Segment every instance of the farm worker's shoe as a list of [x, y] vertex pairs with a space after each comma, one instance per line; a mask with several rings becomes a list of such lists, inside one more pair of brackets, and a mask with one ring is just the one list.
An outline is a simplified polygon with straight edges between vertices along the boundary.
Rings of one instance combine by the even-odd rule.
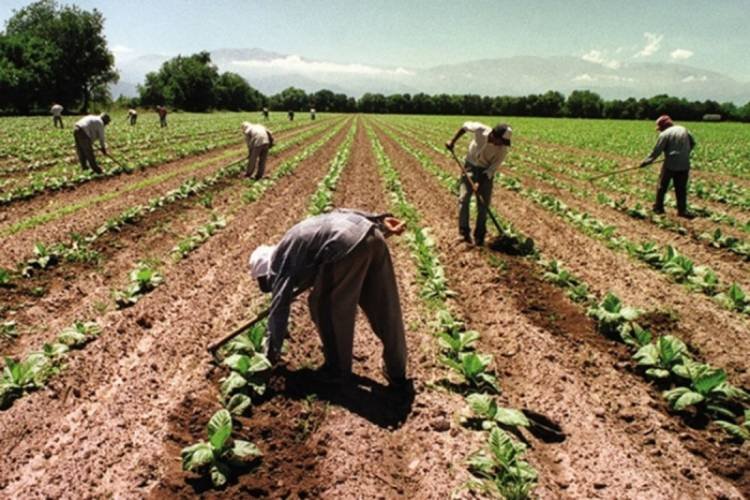
[[652, 208], [652, 212], [656, 214], [664, 214], [665, 212], [664, 208], [663, 207], [659, 207], [655, 206]]
[[679, 217], [684, 218], [690, 220], [694, 219], [696, 217], [695, 214], [694, 214], [690, 212], [684, 212], [678, 214]]

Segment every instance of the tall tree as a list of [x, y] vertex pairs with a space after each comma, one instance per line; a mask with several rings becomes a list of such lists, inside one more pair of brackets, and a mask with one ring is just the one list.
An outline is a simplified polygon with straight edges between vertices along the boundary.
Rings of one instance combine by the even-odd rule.
[[263, 97], [257, 90], [251, 87], [243, 77], [238, 74], [230, 72], [225, 72], [219, 76], [215, 86], [216, 98], [216, 107], [221, 109], [236, 110], [234, 111], [244, 110], [248, 111], [257, 110], [261, 107]]
[[204, 51], [190, 56], [178, 56], [163, 63], [159, 71], [147, 74], [145, 84], [138, 87], [141, 101], [144, 105], [166, 104], [190, 111], [206, 111], [215, 106], [216, 102], [216, 91], [215, 86], [219, 79], [218, 71], [211, 61], [210, 54]]
[[[44, 60], [45, 70], [42, 74], [48, 75], [43, 83], [45, 90], [33, 96], [35, 107], [47, 107], [51, 96], [68, 107], [80, 105], [83, 112], [87, 111], [93, 92], [102, 95], [107, 84], [118, 81], [118, 75], [114, 68], [114, 58], [108, 47], [103, 33], [104, 19], [99, 10], [85, 11], [76, 6], [60, 6], [53, 0], [39, 0], [19, 10], [7, 21], [4, 37], [10, 37], [17, 43], [21, 43], [25, 53], [38, 55], [40, 43], [48, 47], [42, 52], [47, 56]], [[15, 68], [22, 71], [27, 66], [15, 64]]]

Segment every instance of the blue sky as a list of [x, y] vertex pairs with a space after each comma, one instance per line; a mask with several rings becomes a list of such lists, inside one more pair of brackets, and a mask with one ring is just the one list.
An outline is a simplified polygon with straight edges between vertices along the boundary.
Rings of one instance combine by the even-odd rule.
[[[96, 8], [105, 13], [107, 41], [121, 59], [152, 53], [170, 55], [222, 48], [258, 48], [325, 61], [420, 68], [477, 59], [524, 55], [572, 55], [613, 67], [629, 61], [678, 62], [723, 73], [743, 81], [750, 81], [750, 31], [747, 26], [750, 0], [697, 1], [693, 0], [633, 0], [626, 2], [583, 0], [506, 1], [502, 0], [361, 1], [331, 0], [324, 1], [178, 0], [79, 0], [74, 3], [85, 9]], [[30, 3], [26, 1], [0, 0], [0, 19], [4, 23], [14, 10]]]

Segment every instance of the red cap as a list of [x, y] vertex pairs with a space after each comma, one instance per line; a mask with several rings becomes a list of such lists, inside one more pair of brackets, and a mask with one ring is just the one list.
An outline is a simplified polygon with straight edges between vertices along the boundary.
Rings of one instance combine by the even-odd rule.
[[673, 124], [672, 120], [670, 116], [665, 114], [666, 115], [661, 115], [656, 121], [656, 125], [657, 129], [662, 130], [664, 130], [672, 126]]

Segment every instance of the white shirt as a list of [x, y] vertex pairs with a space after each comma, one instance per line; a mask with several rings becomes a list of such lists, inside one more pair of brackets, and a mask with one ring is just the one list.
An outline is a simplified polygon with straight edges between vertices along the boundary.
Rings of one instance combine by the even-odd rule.
[[80, 119], [74, 126], [83, 130], [92, 142], [98, 140], [102, 148], [106, 150], [104, 131], [104, 124], [100, 116], [96, 115], [89, 115]]
[[56, 104], [51, 107], [51, 112], [53, 116], [58, 117], [62, 114], [64, 107], [58, 104]]
[[245, 140], [249, 148], [257, 147], [270, 144], [270, 140], [268, 134], [268, 130], [263, 125], [257, 124], [253, 124], [249, 122], [243, 122], [242, 128], [245, 136]]
[[492, 179], [496, 170], [504, 160], [508, 151], [508, 146], [502, 145], [498, 146], [488, 142], [488, 137], [493, 129], [479, 122], [468, 121], [463, 124], [462, 129], [467, 132], [474, 132], [474, 137], [470, 143], [465, 160], [472, 165], [485, 169], [484, 173]]
[[134, 109], [129, 109], [128, 112], [128, 116], [137, 116], [137, 111]]

